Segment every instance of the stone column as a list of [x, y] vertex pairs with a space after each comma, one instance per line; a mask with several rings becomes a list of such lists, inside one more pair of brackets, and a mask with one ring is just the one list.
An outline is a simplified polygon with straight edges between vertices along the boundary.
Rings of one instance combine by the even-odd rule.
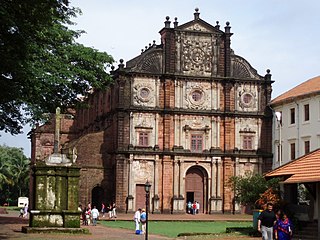
[[221, 172], [222, 162], [220, 158], [218, 159], [217, 160], [217, 190], [216, 194], [217, 192], [216, 199], [216, 211], [222, 211], [222, 205], [221, 188]]
[[173, 186], [174, 193], [173, 200], [173, 213], [181, 213], [185, 212], [184, 207], [184, 199], [180, 193], [180, 161], [177, 157], [177, 159], [174, 159], [174, 167]]
[[127, 213], [131, 213], [134, 212], [134, 200], [132, 188], [133, 184], [133, 173], [132, 169], [133, 159], [133, 154], [130, 154], [128, 162], [128, 188], [127, 205]]
[[157, 155], [155, 156], [154, 167], [154, 180], [153, 178], [154, 185], [154, 189], [153, 206], [153, 213], [160, 213], [160, 200], [158, 191], [159, 179], [159, 155]]
[[214, 213], [216, 208], [215, 204], [216, 192], [216, 160], [217, 159], [213, 158], [211, 160], [211, 176], [209, 190], [210, 188], [210, 214]]

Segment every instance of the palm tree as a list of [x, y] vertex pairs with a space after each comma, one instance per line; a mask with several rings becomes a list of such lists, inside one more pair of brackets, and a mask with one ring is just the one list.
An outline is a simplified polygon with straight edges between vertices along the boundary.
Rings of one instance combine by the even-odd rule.
[[22, 149], [13, 147], [9, 147], [4, 145], [5, 146], [0, 146], [0, 190], [2, 190], [2, 193], [0, 197], [0, 201], [17, 201], [17, 197], [24, 195], [24, 196], [28, 195], [29, 167], [30, 160], [24, 155]]

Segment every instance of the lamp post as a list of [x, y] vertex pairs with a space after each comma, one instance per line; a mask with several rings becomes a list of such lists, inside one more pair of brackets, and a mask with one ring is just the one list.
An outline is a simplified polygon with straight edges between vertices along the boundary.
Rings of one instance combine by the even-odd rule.
[[282, 113], [280, 112], [275, 112], [275, 114], [276, 116], [279, 129], [279, 166], [283, 165], [282, 164], [282, 121], [281, 123]]
[[145, 184], [146, 200], [146, 225], [145, 240], [148, 240], [148, 219], [149, 203], [149, 197], [151, 185], [148, 181], [147, 179], [147, 182]]

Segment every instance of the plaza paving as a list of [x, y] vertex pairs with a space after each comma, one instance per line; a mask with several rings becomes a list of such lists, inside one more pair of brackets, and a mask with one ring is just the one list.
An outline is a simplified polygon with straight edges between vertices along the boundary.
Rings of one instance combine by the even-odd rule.
[[[21, 226], [28, 226], [28, 219], [18, 218], [19, 213], [16, 211], [9, 211], [9, 214], [0, 214], [0, 239], [16, 239], [37, 240], [77, 239], [82, 240], [99, 239], [123, 239], [134, 240], [136, 239], [143, 240], [145, 235], [135, 235], [133, 230], [109, 228], [98, 224], [97, 226], [81, 226], [89, 229], [91, 235], [52, 234], [25, 234], [21, 232]], [[177, 215], [169, 214], [149, 214], [149, 219], [152, 221], [203, 221], [252, 221], [252, 215], [242, 215], [238, 214], [234, 215], [230, 214], [217, 214], [209, 215], [201, 214], [197, 215], [181, 214]], [[132, 220], [133, 216], [132, 214], [118, 214], [116, 221], [117, 220], [125, 220], [132, 221], [132, 225], [134, 229], [134, 224]], [[149, 235], [149, 240], [173, 239], [157, 235]], [[211, 239], [209, 236], [204, 237], [181, 237], [175, 239]], [[239, 237], [225, 237], [220, 239], [239, 239]], [[248, 239], [259, 239], [255, 238], [244, 237], [243, 240]], [[108, 218], [106, 217], [101, 219], [108, 221]], [[218, 238], [211, 238], [216, 239]]]

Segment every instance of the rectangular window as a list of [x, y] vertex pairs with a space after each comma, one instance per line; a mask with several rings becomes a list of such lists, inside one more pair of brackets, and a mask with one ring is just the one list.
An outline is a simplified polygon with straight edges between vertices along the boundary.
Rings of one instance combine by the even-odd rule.
[[202, 151], [203, 145], [203, 139], [202, 135], [191, 135], [191, 151], [195, 152]]
[[290, 111], [290, 124], [295, 124], [295, 108], [291, 108]]
[[295, 143], [291, 143], [290, 145], [291, 155], [291, 160], [294, 160], [295, 158]]
[[147, 146], [149, 145], [148, 138], [148, 133], [144, 132], [140, 132], [139, 135], [139, 146]]
[[304, 105], [304, 121], [309, 121], [309, 104], [305, 104], [307, 105]]
[[305, 154], [308, 154], [310, 151], [310, 141], [306, 141], [304, 142], [305, 150]]
[[243, 136], [243, 149], [246, 150], [252, 150], [253, 148], [253, 137], [251, 136]]

